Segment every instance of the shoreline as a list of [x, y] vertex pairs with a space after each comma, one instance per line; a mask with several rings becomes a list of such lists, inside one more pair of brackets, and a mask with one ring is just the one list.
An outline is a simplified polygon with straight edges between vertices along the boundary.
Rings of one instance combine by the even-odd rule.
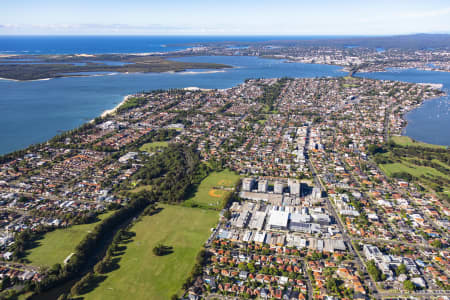
[[[428, 98], [423, 98], [421, 102], [418, 104], [413, 106], [412, 109], [408, 110], [402, 114], [401, 118], [404, 122], [405, 125], [401, 128], [400, 135], [401, 136], [405, 136], [410, 138], [419, 142], [426, 143], [432, 145], [443, 146], [450, 147], [450, 145], [442, 144], [438, 144], [432, 143], [425, 141], [419, 140], [408, 135], [406, 130], [408, 126], [409, 121], [407, 117], [407, 115], [424, 105], [425, 102], [439, 99], [450, 95], [446, 93], [442, 84], [438, 84], [438, 85], [442, 85], [442, 87], [437, 89], [443, 90], [445, 94], [437, 96]], [[427, 83], [415, 83], [417, 84], [426, 86], [431, 84]], [[393, 136], [397, 136], [395, 135], [392, 135], [389, 137]]]
[[38, 79], [26, 80], [20, 80], [16, 79], [4, 78], [0, 77], [0, 80], [8, 81], [21, 82], [26, 82], [43, 81], [47, 81], [53, 79], [59, 78], [61, 77], [45, 78]]
[[190, 91], [210, 91], [214, 89], [212, 89], [202, 88], [194, 86], [189, 86], [191, 87], [187, 87], [183, 88], [183, 90]]
[[[111, 108], [101, 111], [94, 117], [90, 121], [89, 118], [84, 119], [83, 124], [84, 122], [88, 123], [92, 122], [99, 117], [103, 118], [111, 114], [114, 114], [120, 106], [124, 104], [128, 99], [135, 95], [126, 95], [118, 104]], [[405, 136], [404, 132], [406, 132], [406, 128], [409, 122], [405, 115], [407, 114], [423, 105], [427, 101], [433, 100], [433, 96], [432, 98], [423, 99], [419, 105], [413, 107], [405, 113], [402, 117], [405, 121], [405, 125], [402, 129], [400, 134]], [[395, 80], [390, 80], [393, 81], [406, 82], [414, 84], [428, 85], [432, 85], [432, 83], [425, 83], [426, 79], [421, 79], [424, 80], [420, 83], [414, 83], [406, 81], [401, 80], [398, 78]], [[107, 76], [112, 73], [107, 74], [87, 75], [70, 76], [66, 77], [80, 77]], [[169, 74], [182, 74], [182, 72], [166, 71], [167, 72], [149, 73], [152, 74], [160, 74], [164, 73]], [[190, 89], [197, 90], [198, 87], [193, 86], [189, 87], [190, 86], [183, 88], [188, 90]], [[127, 73], [130, 74], [150, 74], [148, 73], [134, 73]], [[7, 80], [14, 81], [18, 81], [20, 80], [8, 79], [4, 79]], [[42, 81], [45, 79], [38, 79], [32, 81]], [[125, 73], [118, 73], [114, 75], [127, 74]], [[206, 89], [198, 88], [201, 90], [205, 90], [206, 91], [211, 89]], [[383, 81], [384, 80], [371, 78], [371, 79]], [[225, 90], [229, 88], [219, 89], [220, 90]], [[210, 71], [205, 72], [214, 72], [214, 70]], [[450, 94], [448, 92], [445, 94]]]
[[435, 72], [450, 73], [450, 70], [434, 69], [425, 68], [419, 67], [385, 67], [381, 70], [370, 70], [364, 69], [355, 71], [354, 74], [361, 73], [361, 74], [370, 73], [384, 73], [392, 71], [394, 72], [396, 71], [411, 70], [415, 70], [429, 72]]
[[[191, 70], [197, 70], [195, 69], [185, 69], [180, 71], [176, 71], [170, 70], [171, 71], [153, 72], [108, 72], [105, 74], [99, 74], [95, 71], [89, 71], [85, 73], [94, 73], [92, 74], [72, 74], [68, 73], [66, 74], [62, 73], [61, 75], [53, 77], [48, 78], [30, 79], [13, 79], [0, 77], [0, 80], [18, 82], [29, 82], [42, 81], [46, 81], [54, 79], [67, 78], [79, 78], [94, 77], [111, 76], [122, 75], [145, 74], [170, 74], [191, 75], [206, 74], [225, 73], [226, 69], [212, 69], [209, 72], [208, 69], [203, 69], [206, 71], [188, 71]], [[226, 68], [231, 69], [236, 68], [234, 67]]]
[[206, 74], [224, 73], [227, 71], [223, 70], [219, 70], [203, 71], [191, 71], [185, 70], [187, 71], [176, 72], [170, 73], [173, 74], [189, 75]]
[[[130, 94], [131, 95], [126, 95], [121, 102], [116, 105], [116, 106], [111, 109], [106, 110], [102, 112], [102, 113], [99, 117], [103, 118], [109, 115], [111, 115], [115, 113], [119, 107], [123, 105], [126, 101], [132, 97], [134, 96]], [[90, 121], [91, 122], [92, 122], [96, 119], [95, 118]]]

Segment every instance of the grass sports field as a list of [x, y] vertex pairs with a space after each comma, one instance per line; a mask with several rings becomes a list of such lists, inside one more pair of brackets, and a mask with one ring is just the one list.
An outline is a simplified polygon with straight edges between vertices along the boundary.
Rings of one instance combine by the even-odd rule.
[[434, 176], [441, 176], [443, 177], [447, 175], [443, 174], [437, 170], [430, 167], [423, 166], [419, 166], [412, 164], [410, 164], [406, 161], [405, 161], [401, 163], [381, 164], [380, 166], [385, 173], [389, 176], [392, 176], [393, 173], [400, 172], [405, 172], [410, 174], [416, 177], [419, 177], [423, 175]]
[[[76, 247], [85, 236], [88, 233], [101, 221], [95, 223], [72, 226], [66, 229], [58, 229], [48, 233], [41, 240], [37, 241], [39, 245], [32, 249], [28, 250], [25, 258], [29, 260], [31, 265], [42, 266], [51, 266], [57, 263], [63, 264], [64, 260], [72, 253], [73, 253]], [[99, 220], [103, 220], [113, 212], [109, 212], [99, 216]]]
[[448, 179], [450, 172], [450, 165], [447, 163], [450, 156], [450, 150], [445, 146], [435, 145], [419, 142], [405, 136], [396, 136], [391, 138], [392, 144], [387, 148], [387, 152], [382, 154], [378, 154], [378, 158], [381, 162], [385, 158], [385, 163], [380, 163], [379, 166], [386, 175], [403, 179], [411, 182], [417, 186], [421, 190], [432, 190], [444, 198], [450, 199], [450, 187]]
[[168, 142], [162, 141], [158, 142], [155, 142], [147, 143], [141, 146], [139, 150], [151, 153], [156, 151], [159, 148], [163, 148], [168, 147]]
[[185, 205], [189, 206], [194, 205], [205, 208], [220, 209], [223, 207], [224, 201], [231, 193], [232, 189], [234, 188], [240, 177], [240, 176], [229, 170], [225, 170], [220, 172], [213, 172], [206, 177], [201, 183], [197, 191], [194, 196], [189, 199], [185, 201]]
[[[154, 216], [146, 216], [132, 227], [131, 231], [135, 231], [136, 235], [130, 243], [126, 244], [126, 249], [119, 262], [120, 268], [106, 274], [107, 278], [94, 290], [83, 296], [85, 300], [112, 299], [169, 299], [174, 294], [181, 290], [182, 285], [194, 266], [197, 254], [210, 235], [210, 228], [214, 227], [218, 220], [218, 213], [211, 210], [168, 205], [158, 205], [164, 209]], [[155, 256], [151, 250], [159, 243], [173, 247], [173, 253], [165, 256]]]

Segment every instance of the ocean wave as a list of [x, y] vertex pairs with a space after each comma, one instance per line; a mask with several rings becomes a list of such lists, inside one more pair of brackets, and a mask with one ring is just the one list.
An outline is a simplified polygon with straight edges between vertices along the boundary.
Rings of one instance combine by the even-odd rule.
[[0, 80], [11, 81], [20, 81], [18, 80], [6, 78], [1, 78], [0, 76]]
[[44, 78], [40, 79], [26, 80], [8, 79], [10, 78], [0, 78], [0, 80], [12, 81], [19, 82], [37, 81], [47, 81], [53, 79], [55, 78]]
[[179, 72], [175, 74], [188, 75], [205, 74], [207, 74], [222, 73], [227, 72], [224, 70], [215, 70], [211, 71], [189, 71]]

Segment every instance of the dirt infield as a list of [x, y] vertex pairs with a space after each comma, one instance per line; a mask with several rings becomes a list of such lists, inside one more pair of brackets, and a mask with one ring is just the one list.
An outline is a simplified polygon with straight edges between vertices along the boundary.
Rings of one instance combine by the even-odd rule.
[[194, 196], [184, 202], [185, 205], [189, 206], [193, 205], [209, 209], [221, 209], [223, 205], [233, 191], [235, 186], [239, 182], [240, 176], [232, 171], [228, 170], [224, 170], [219, 172], [212, 172], [202, 181], [197, 190]]
[[210, 189], [208, 193], [209, 196], [217, 198], [221, 198], [224, 194], [224, 191], [222, 190], [214, 189]]

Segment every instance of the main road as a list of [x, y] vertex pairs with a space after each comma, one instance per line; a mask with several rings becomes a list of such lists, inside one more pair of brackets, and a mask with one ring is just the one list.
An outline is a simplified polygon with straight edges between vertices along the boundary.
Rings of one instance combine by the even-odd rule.
[[[331, 202], [328, 196], [325, 197], [327, 204], [328, 210], [333, 216], [342, 234], [343, 239], [346, 243], [350, 251], [355, 258], [360, 270], [362, 270], [362, 273], [367, 274], [367, 271], [362, 259], [359, 254], [353, 247], [352, 240], [349, 236], [338, 215], [334, 206]], [[314, 181], [315, 186], [320, 188], [322, 192], [326, 191], [326, 190], [321, 180], [318, 176], [315, 169], [310, 160], [308, 155], [306, 155], [305, 158], [308, 165]], [[376, 299], [380, 299], [377, 287], [375, 281], [369, 276], [364, 280], [367, 283], [368, 280], [369, 284], [365, 284], [371, 289], [371, 293]], [[309, 129], [307, 132], [306, 147], [308, 147], [309, 143]]]

